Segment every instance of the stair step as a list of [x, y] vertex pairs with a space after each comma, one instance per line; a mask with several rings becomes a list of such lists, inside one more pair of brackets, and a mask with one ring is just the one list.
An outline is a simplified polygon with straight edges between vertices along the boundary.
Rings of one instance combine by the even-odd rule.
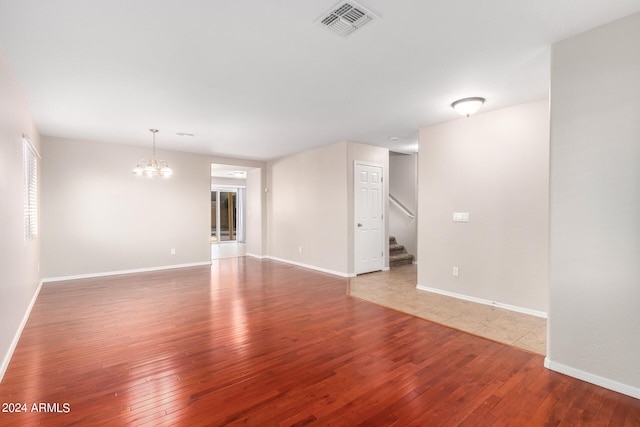
[[396, 240], [395, 236], [389, 236], [389, 267], [391, 268], [396, 267], [401, 265], [412, 264], [414, 259], [414, 256], [408, 253], [404, 245], [398, 244]]
[[413, 255], [406, 253], [402, 254], [396, 255], [391, 255], [389, 258], [389, 263], [390, 267], [396, 267], [401, 265], [412, 264], [414, 259]]
[[413, 255], [406, 253], [402, 253], [404, 254], [393, 255], [389, 257], [390, 261], [393, 261], [407, 259], [413, 259]]

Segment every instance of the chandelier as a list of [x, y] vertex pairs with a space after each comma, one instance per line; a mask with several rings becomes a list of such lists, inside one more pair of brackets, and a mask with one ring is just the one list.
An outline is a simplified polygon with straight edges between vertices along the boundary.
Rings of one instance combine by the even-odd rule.
[[167, 162], [164, 159], [157, 163], [155, 156], [155, 136], [158, 131], [157, 129], [149, 129], [153, 134], [153, 150], [152, 157], [148, 161], [145, 159], [141, 159], [133, 170], [134, 174], [147, 176], [151, 177], [158, 176], [168, 177], [172, 175], [172, 171]]

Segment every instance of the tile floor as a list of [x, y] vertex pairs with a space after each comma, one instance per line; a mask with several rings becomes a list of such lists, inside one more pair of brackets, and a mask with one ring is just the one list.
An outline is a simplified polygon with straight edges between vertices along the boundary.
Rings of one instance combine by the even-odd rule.
[[420, 290], [416, 289], [417, 277], [417, 265], [406, 265], [387, 271], [366, 274], [350, 279], [348, 292], [353, 296], [467, 332], [521, 348], [533, 352], [546, 355], [547, 324], [546, 319], [534, 316]]
[[231, 242], [227, 242], [211, 243], [211, 259], [218, 259], [245, 256], [246, 252], [246, 244], [233, 241]]

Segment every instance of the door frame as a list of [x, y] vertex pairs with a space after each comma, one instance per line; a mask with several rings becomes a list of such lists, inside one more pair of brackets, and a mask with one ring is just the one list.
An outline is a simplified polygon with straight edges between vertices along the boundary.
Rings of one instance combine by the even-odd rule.
[[386, 270], [387, 251], [385, 243], [386, 229], [386, 205], [385, 201], [386, 191], [386, 183], [384, 180], [385, 171], [385, 164], [361, 160], [353, 160], [353, 171], [352, 175], [353, 179], [352, 189], [353, 199], [352, 201], [353, 205], [352, 228], [353, 248], [353, 275], [364, 274], [367, 272], [358, 272], [357, 265], [358, 248], [356, 243], [357, 235], [356, 201], [357, 185], [357, 166], [361, 165], [366, 166], [378, 167], [381, 171], [381, 185], [380, 212], [382, 213], [381, 224], [381, 230], [380, 245], [382, 254], [380, 270], [382, 271]]

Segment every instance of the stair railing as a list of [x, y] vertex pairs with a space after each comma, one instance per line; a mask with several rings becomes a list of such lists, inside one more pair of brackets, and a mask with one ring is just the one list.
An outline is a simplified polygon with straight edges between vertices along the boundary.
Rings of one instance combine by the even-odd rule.
[[412, 219], [415, 219], [415, 215], [403, 204], [391, 194], [389, 194], [389, 201], [393, 204], [397, 206], [405, 215]]

